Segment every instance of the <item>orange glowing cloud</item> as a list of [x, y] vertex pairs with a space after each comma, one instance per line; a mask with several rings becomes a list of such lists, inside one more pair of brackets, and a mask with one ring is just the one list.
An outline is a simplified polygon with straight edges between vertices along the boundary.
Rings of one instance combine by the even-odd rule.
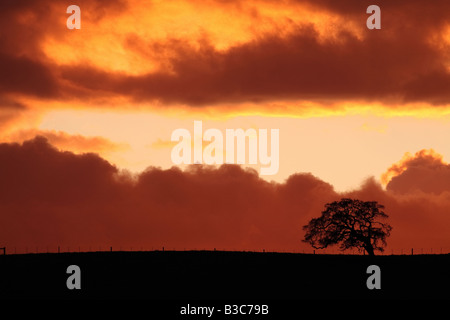
[[88, 137], [80, 135], [72, 135], [61, 131], [29, 129], [30, 130], [25, 130], [17, 131], [12, 134], [10, 134], [6, 140], [21, 142], [32, 139], [37, 136], [41, 136], [48, 140], [49, 143], [60, 149], [67, 150], [78, 153], [92, 152], [97, 153], [101, 153], [121, 150], [125, 150], [130, 147], [124, 143], [115, 143], [103, 137]]
[[309, 24], [314, 25], [323, 41], [339, 39], [337, 30], [333, 26], [339, 25], [348, 32], [362, 36], [362, 28], [351, 20], [347, 21], [343, 17], [321, 10], [314, 10], [308, 2], [303, 3], [289, 2], [281, 3], [257, 1], [236, 2], [204, 1], [200, 4], [182, 0], [166, 2], [157, 2], [137, 0], [129, 0], [126, 10], [117, 13], [105, 11], [105, 17], [99, 21], [88, 11], [81, 31], [63, 36], [47, 37], [41, 46], [46, 56], [60, 65], [86, 64], [114, 72], [122, 72], [129, 75], [143, 75], [148, 73], [173, 71], [171, 59], [179, 56], [177, 45], [179, 43], [199, 50], [207, 44], [219, 52], [257, 40], [268, 35], [288, 36], [295, 33], [300, 26]]
[[382, 185], [386, 185], [390, 182], [392, 178], [399, 175], [404, 171], [406, 170], [406, 163], [413, 158], [409, 152], [405, 153], [402, 159], [397, 163], [392, 165], [386, 172], [382, 174], [381, 179]]
[[443, 161], [443, 156], [439, 154], [432, 149], [427, 150], [421, 150], [415, 153], [414, 156], [409, 153], [405, 153], [403, 157], [398, 163], [394, 164], [382, 175], [381, 180], [384, 185], [386, 185], [388, 190], [390, 190], [404, 193], [407, 189], [408, 192], [416, 190], [427, 191], [447, 190], [447, 188], [443, 185], [448, 177], [446, 172], [450, 172], [450, 165]]
[[387, 171], [393, 174], [386, 187], [390, 191], [401, 194], [408, 194], [416, 192], [429, 193], [438, 195], [442, 193], [449, 192], [450, 188], [450, 165], [443, 161], [443, 157], [432, 150], [421, 150], [412, 157], [408, 155], [403, 158], [401, 162], [392, 167]]
[[[350, 111], [358, 111], [367, 104], [389, 109], [392, 114], [414, 113], [420, 117], [427, 108], [438, 114], [448, 114], [450, 74], [448, 67], [448, 27], [444, 13], [450, 9], [447, 1], [440, 0], [431, 7], [423, 0], [391, 2], [380, 1], [383, 12], [383, 27], [378, 33], [365, 28], [366, 9], [364, 5], [347, 2], [313, 1], [222, 1], [206, 0], [198, 2], [179, 0], [172, 2], [133, 0], [93, 1], [79, 0], [83, 21], [81, 30], [66, 30], [65, 3], [45, 0], [25, 6], [20, 2], [2, 2], [0, 9], [0, 28], [6, 31], [0, 42], [0, 92], [5, 96], [34, 98], [53, 102], [103, 107], [115, 99], [123, 99], [130, 105], [154, 109], [164, 109], [173, 105], [181, 105], [189, 109], [206, 107], [235, 112], [235, 106], [264, 103], [274, 105], [277, 113], [305, 114], [304, 106], [314, 102], [320, 110], [333, 110], [335, 104], [355, 105]], [[427, 15], [423, 15], [423, 6], [428, 8]]]

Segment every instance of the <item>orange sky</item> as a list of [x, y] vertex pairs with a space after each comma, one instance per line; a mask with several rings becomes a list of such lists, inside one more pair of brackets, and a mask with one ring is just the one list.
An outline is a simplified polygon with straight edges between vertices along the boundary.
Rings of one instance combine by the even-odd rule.
[[[4, 143], [0, 163], [8, 178], [2, 180], [2, 191], [18, 201], [22, 194], [9, 185], [18, 178], [12, 173], [33, 170], [53, 170], [45, 161], [56, 161], [65, 165], [36, 182], [31, 174], [20, 179], [23, 189], [42, 189], [47, 180], [50, 195], [54, 190], [53, 173], [80, 165], [80, 172], [91, 172], [90, 161], [83, 162], [83, 153], [96, 153], [106, 171], [99, 188], [109, 188], [113, 179], [126, 179], [117, 172], [128, 170], [140, 187], [111, 184], [125, 201], [131, 201], [124, 195], [135, 192], [157, 192], [154, 185], [162, 180], [169, 190], [180, 181], [172, 181], [171, 133], [179, 127], [192, 131], [194, 121], [202, 121], [205, 129], [280, 129], [280, 163], [277, 175], [249, 177], [239, 170], [236, 180], [250, 179], [252, 184], [241, 190], [257, 200], [268, 195], [271, 204], [253, 207], [224, 186], [212, 193], [211, 198], [229, 199], [236, 215], [238, 238], [232, 244], [225, 234], [220, 240], [214, 238], [214, 230], [228, 210], [198, 204], [199, 199], [185, 195], [168, 199], [165, 205], [144, 202], [125, 218], [118, 212], [95, 216], [96, 222], [110, 221], [104, 229], [85, 231], [85, 241], [108, 241], [152, 244], [171, 243], [175, 246], [207, 246], [217, 242], [229, 247], [262, 246], [264, 234], [280, 235], [282, 228], [295, 227], [272, 248], [297, 248], [302, 237], [300, 224], [320, 212], [325, 202], [350, 192], [381, 202], [393, 211], [394, 230], [391, 238], [397, 248], [427, 242], [429, 246], [450, 246], [446, 223], [450, 186], [444, 180], [450, 157], [447, 138], [450, 134], [450, 25], [446, 14], [450, 9], [449, 1], [437, 0], [430, 7], [425, 0], [378, 1], [382, 14], [382, 30], [367, 30], [366, 25], [368, 2], [318, 0], [288, 1], [146, 1], [142, 0], [76, 1], [81, 10], [81, 30], [67, 30], [67, 1], [36, 1], [20, 0], [0, 2], [0, 141]], [[27, 242], [53, 243], [57, 241], [77, 242], [65, 226], [74, 218], [81, 231], [84, 218], [75, 216], [72, 201], [51, 197], [39, 204], [34, 195], [19, 205], [7, 202], [8, 220], [19, 229], [22, 223], [28, 226], [27, 236], [13, 228], [7, 243], [25, 246]], [[124, 240], [141, 224], [169, 225], [180, 215], [205, 227], [204, 236], [190, 242], [186, 238], [197, 229], [187, 229], [185, 238], [174, 236], [182, 231], [172, 226], [158, 235]], [[327, 186], [313, 200], [305, 198], [305, 212], [295, 214], [303, 205], [286, 204], [286, 224], [272, 220], [279, 200], [305, 176], [315, 182], [310, 185], [299, 184], [297, 194], [313, 192], [316, 183]], [[183, 166], [185, 173], [175, 172], [203, 188], [213, 187], [207, 179], [223, 178], [224, 170], [193, 173]], [[42, 148], [43, 164], [23, 159], [31, 150]], [[60, 228], [55, 238], [40, 238], [52, 223]], [[77, 179], [65, 192], [67, 197], [89, 180]], [[254, 225], [248, 212], [252, 210], [268, 216]], [[35, 216], [19, 219], [13, 213], [34, 208]], [[46, 209], [56, 216], [40, 218], [42, 230], [34, 222]], [[43, 136], [58, 152], [42, 141], [30, 143], [35, 136]], [[197, 216], [192, 212], [180, 208], [183, 203], [199, 211]], [[166, 208], [174, 220], [158, 217]], [[99, 200], [93, 208], [110, 207]], [[128, 227], [121, 231], [118, 225], [129, 220]], [[8, 162], [14, 151], [19, 162]], [[149, 167], [159, 167], [161, 171], [144, 171]], [[420, 211], [411, 205], [420, 199]], [[205, 214], [211, 210], [216, 212], [212, 217]], [[260, 165], [249, 166], [259, 172]], [[268, 228], [274, 222], [277, 230]]]

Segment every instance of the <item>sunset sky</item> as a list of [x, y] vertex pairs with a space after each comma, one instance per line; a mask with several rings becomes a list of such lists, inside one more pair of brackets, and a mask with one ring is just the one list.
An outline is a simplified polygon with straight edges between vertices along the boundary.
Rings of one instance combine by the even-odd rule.
[[[0, 178], [0, 243], [17, 248], [99, 246], [195, 248], [306, 250], [301, 227], [322, 211], [325, 203], [349, 196], [384, 203], [393, 228], [388, 249], [418, 247], [450, 250], [450, 35], [450, 1], [400, 0], [396, 1], [314, 0], [259, 1], [187, 0], [162, 1], [140, 0], [91, 0], [61, 1], [1, 0], [0, 5]], [[203, 128], [228, 129], [279, 129], [279, 172], [271, 176], [259, 175], [260, 166], [175, 166], [171, 159], [171, 133], [181, 127], [193, 132], [194, 121], [202, 121]], [[68, 30], [66, 8], [73, 3], [81, 8], [81, 29]], [[374, 4], [381, 8], [381, 30], [367, 29], [367, 6]]]

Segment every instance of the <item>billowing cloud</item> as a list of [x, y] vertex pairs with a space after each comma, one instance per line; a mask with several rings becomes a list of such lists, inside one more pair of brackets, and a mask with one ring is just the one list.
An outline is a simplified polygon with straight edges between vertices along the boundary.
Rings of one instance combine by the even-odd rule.
[[49, 143], [58, 148], [78, 153], [82, 152], [83, 153], [101, 153], [107, 151], [112, 151], [125, 150], [129, 148], [129, 145], [125, 143], [115, 143], [103, 137], [96, 136], [92, 137], [88, 137], [78, 134], [72, 135], [62, 131], [30, 129], [28, 130], [21, 130], [13, 133], [8, 136], [8, 140], [16, 142], [22, 142], [33, 138], [36, 136], [40, 136], [46, 139]]
[[448, 50], [450, 46], [449, 26], [444, 13], [450, 10], [448, 1], [440, 0], [431, 6], [424, 0], [388, 2], [382, 1], [378, 3], [382, 11], [382, 30], [369, 30], [365, 27], [367, 3], [356, 3], [349, 1], [249, 1], [243, 2], [204, 1], [200, 2], [178, 1], [176, 6], [159, 3], [134, 0], [122, 1], [79, 1], [83, 22], [81, 30], [66, 30], [65, 3], [57, 1], [23, 1], [2, 1], [0, 8], [0, 26], [5, 32], [0, 41], [0, 62], [4, 71], [0, 77], [0, 89], [2, 93], [61, 100], [96, 101], [104, 105], [113, 97], [122, 97], [133, 103], [146, 103], [153, 106], [172, 104], [196, 106], [276, 101], [317, 101], [325, 110], [337, 102], [381, 103], [395, 109], [411, 104], [426, 104], [444, 108], [450, 103], [449, 87], [450, 81]]
[[[430, 102], [434, 104], [446, 104], [450, 101], [447, 91], [449, 75], [446, 68], [446, 55], [429, 41], [430, 32], [439, 32], [439, 26], [417, 32], [401, 27], [401, 20], [392, 12], [383, 21], [389, 31], [373, 33], [366, 29], [362, 39], [344, 29], [337, 32], [339, 41], [321, 41], [319, 32], [314, 25], [299, 25], [294, 33], [285, 37], [270, 34], [224, 51], [217, 50], [213, 45], [206, 42], [198, 48], [190, 45], [188, 40], [168, 41], [160, 46], [172, 52], [170, 72], [164, 70], [148, 74], [124, 76], [95, 68], [71, 66], [64, 69], [62, 77], [70, 83], [99, 92], [106, 92], [124, 95], [136, 100], [162, 101], [166, 103], [184, 103], [194, 105], [202, 105], [218, 103], [236, 103], [248, 101], [262, 101], [306, 99], [319, 100], [347, 100], [378, 101], [397, 104], [409, 102]], [[392, 9], [401, 14], [402, 7]], [[420, 20], [420, 16], [411, 19]]]
[[84, 154], [78, 155], [65, 151], [58, 151], [42, 136], [20, 144], [0, 144], [0, 208], [2, 244], [23, 251], [25, 247], [55, 250], [58, 245], [67, 248], [86, 250], [112, 246], [116, 248], [159, 248], [192, 249], [215, 248], [233, 250], [310, 250], [308, 246], [301, 242], [303, 234], [301, 227], [323, 210], [324, 204], [347, 196], [384, 203], [394, 229], [388, 241], [390, 248], [433, 247], [450, 247], [448, 237], [450, 217], [447, 212], [449, 201], [445, 196], [406, 194], [399, 197], [389, 191], [385, 191], [373, 180], [369, 180], [357, 190], [346, 194], [340, 194], [334, 191], [332, 186], [308, 173], [299, 173], [292, 175], [283, 183], [270, 183], [260, 178], [255, 170], [245, 170], [236, 165], [224, 165], [217, 168], [198, 165], [194, 165], [183, 171], [175, 167], [167, 170], [150, 167], [145, 171], [135, 176], [121, 171], [95, 154]]
[[[29, 0], [7, 1], [0, 2], [0, 26], [2, 33], [0, 40], [0, 67], [3, 71], [0, 75], [0, 94], [5, 95], [24, 96], [45, 99], [60, 99], [67, 91], [67, 87], [58, 75], [58, 68], [43, 51], [43, 42], [49, 38], [57, 38], [62, 39], [67, 36], [66, 20], [68, 16], [66, 13], [67, 3], [63, 1], [50, 1], [46, 0], [38, 2]], [[103, 1], [81, 1], [86, 12], [85, 16], [100, 21], [105, 15], [105, 9], [113, 13], [117, 13], [118, 8], [123, 8], [124, 4], [120, 0], [112, 1]]]
[[387, 185], [387, 189], [394, 192], [403, 194], [408, 193], [413, 193], [417, 191], [428, 193], [433, 193], [437, 194], [450, 191], [450, 165], [444, 162], [441, 155], [432, 150], [421, 150], [413, 156], [407, 153], [400, 162], [391, 166], [385, 174], [384, 177], [392, 176]]

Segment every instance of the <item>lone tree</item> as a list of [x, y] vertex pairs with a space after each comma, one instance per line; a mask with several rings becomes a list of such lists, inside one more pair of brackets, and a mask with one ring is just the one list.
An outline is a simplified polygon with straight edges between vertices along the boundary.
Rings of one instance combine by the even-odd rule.
[[352, 248], [364, 249], [370, 255], [374, 255], [374, 250], [384, 251], [384, 246], [386, 246], [386, 239], [390, 234], [392, 228], [389, 224], [383, 223], [379, 220], [389, 218], [383, 211], [384, 207], [373, 200], [366, 202], [359, 200], [344, 198], [339, 201], [332, 202], [325, 205], [325, 209], [322, 213], [321, 217], [312, 219], [308, 224], [303, 227], [306, 232], [304, 241], [310, 244], [317, 249], [322, 249], [332, 245], [340, 243], [341, 250]]

